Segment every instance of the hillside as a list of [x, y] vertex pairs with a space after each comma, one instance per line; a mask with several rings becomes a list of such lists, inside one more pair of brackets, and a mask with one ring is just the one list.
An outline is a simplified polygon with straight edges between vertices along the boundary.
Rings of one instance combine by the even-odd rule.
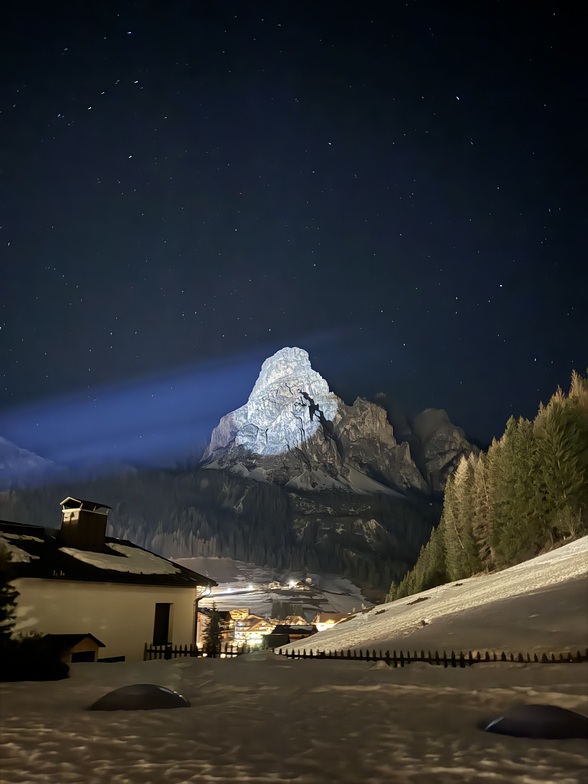
[[130, 540], [168, 558], [225, 557], [283, 571], [334, 573], [350, 579], [383, 598], [392, 579], [398, 580], [415, 562], [419, 552], [439, 518], [440, 505], [425, 498], [408, 498], [385, 494], [352, 493], [339, 490], [293, 491], [268, 483], [242, 477], [230, 471], [199, 468], [179, 471], [139, 471], [85, 481], [70, 482], [55, 486], [22, 489], [0, 494], [0, 519], [58, 528], [60, 500], [70, 495], [98, 500], [113, 507], [109, 517], [109, 535]]
[[[391, 649], [450, 648], [510, 650], [552, 650], [556, 647], [588, 648], [588, 537], [584, 537], [550, 552], [494, 574], [477, 576], [450, 583], [358, 613], [330, 630], [314, 635], [306, 644], [306, 649], [318, 650], [371, 649]], [[305, 646], [296, 644], [296, 650]]]

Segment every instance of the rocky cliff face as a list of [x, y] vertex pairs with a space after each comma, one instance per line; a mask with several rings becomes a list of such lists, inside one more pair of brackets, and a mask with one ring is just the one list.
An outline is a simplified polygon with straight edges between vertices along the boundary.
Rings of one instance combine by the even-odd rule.
[[326, 421], [332, 421], [337, 412], [338, 400], [329, 390], [327, 382], [312, 369], [307, 351], [297, 348], [285, 348], [263, 362], [260, 374], [246, 404], [223, 417], [212, 435], [210, 444], [203, 459], [207, 460], [219, 450], [236, 449], [240, 447], [258, 457], [276, 456], [300, 447], [309, 441], [321, 427], [319, 410]]
[[[284, 348], [263, 363], [260, 374], [246, 404], [223, 417], [213, 432], [202, 462], [205, 467], [228, 469], [243, 476], [269, 481], [292, 490], [343, 489], [359, 493], [392, 492], [425, 494], [442, 490], [447, 473], [453, 468], [455, 457], [471, 449], [461, 430], [452, 425], [445, 413], [429, 409], [417, 418], [415, 430], [400, 441], [396, 438], [384, 406], [359, 398], [349, 407], [330, 390], [327, 383], [311, 366], [307, 352], [299, 348]], [[416, 462], [412, 452], [415, 448], [420, 450]]]
[[451, 422], [446, 411], [442, 410], [429, 408], [420, 413], [415, 419], [412, 425], [413, 432], [418, 442], [415, 448], [419, 462], [432, 491], [439, 494], [443, 491], [447, 477], [454, 471], [462, 455], [468, 456], [473, 450], [477, 450], [467, 439], [463, 430]]

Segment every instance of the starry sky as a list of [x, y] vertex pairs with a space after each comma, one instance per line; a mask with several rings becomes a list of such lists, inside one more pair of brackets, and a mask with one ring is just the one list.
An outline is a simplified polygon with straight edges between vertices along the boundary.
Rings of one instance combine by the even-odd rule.
[[443, 407], [471, 438], [483, 443], [501, 434], [510, 414], [534, 417], [538, 403], [588, 365], [586, 226], [586, 19], [563, 2], [431, 2], [240, 1], [33, 2], [5, 0], [0, 11], [0, 264], [0, 436], [55, 460], [99, 456], [172, 460], [205, 441], [220, 416], [246, 402], [263, 360], [284, 345], [308, 349], [313, 366], [346, 402], [385, 391], [411, 415], [428, 406]]

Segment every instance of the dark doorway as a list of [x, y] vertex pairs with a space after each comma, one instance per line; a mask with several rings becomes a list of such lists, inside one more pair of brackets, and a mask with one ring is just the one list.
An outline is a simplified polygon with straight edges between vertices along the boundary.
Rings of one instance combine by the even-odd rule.
[[153, 638], [153, 645], [165, 645], [169, 642], [170, 628], [171, 603], [156, 603], [155, 608], [155, 612]]

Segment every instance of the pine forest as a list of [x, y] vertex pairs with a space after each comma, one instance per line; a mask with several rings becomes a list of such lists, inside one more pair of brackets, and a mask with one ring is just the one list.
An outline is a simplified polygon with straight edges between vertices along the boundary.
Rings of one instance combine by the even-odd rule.
[[541, 405], [533, 421], [511, 417], [501, 438], [493, 441], [488, 450], [462, 458], [446, 485], [442, 515], [429, 540], [422, 548], [416, 564], [399, 583], [392, 583], [388, 597], [389, 601], [479, 573], [502, 569], [531, 558], [560, 544], [588, 533], [588, 379], [573, 371], [568, 395], [558, 389], [545, 406]]

